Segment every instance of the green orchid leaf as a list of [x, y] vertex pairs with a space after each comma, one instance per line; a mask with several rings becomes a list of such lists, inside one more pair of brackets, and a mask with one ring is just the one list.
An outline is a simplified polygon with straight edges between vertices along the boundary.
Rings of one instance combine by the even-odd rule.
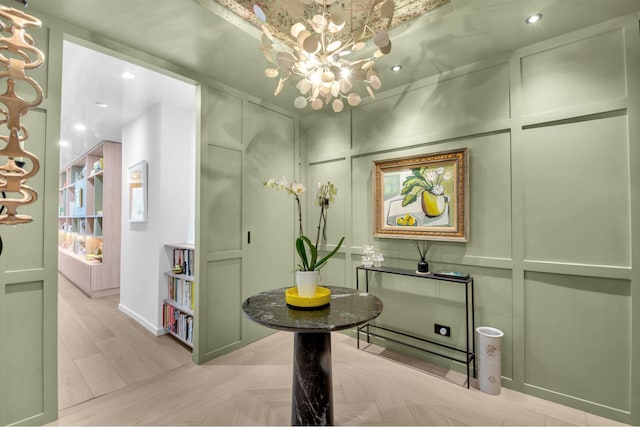
[[317, 270], [321, 268], [331, 257], [335, 255], [340, 248], [344, 240], [343, 236], [335, 248], [328, 254], [324, 257], [316, 264], [314, 269]]
[[[317, 250], [313, 244], [310, 239], [303, 235], [298, 238], [303, 240], [305, 244], [309, 247], [309, 251], [311, 255], [308, 265], [308, 271], [316, 270], [315, 269], [317, 257]], [[306, 250], [305, 252], [305, 258], [306, 256]]]
[[302, 271], [307, 271], [309, 270], [309, 266], [305, 248], [304, 246], [304, 242], [301, 238], [305, 236], [301, 236], [296, 239], [295, 246], [296, 246], [296, 250], [300, 258], [302, 266]]

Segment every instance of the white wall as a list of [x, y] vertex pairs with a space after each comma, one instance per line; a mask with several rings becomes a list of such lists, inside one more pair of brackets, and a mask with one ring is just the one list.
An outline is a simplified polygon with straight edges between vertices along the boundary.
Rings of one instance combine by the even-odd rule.
[[[161, 300], [167, 295], [163, 271], [168, 270], [170, 264], [164, 243], [194, 242], [195, 166], [195, 118], [193, 112], [182, 111], [172, 107], [167, 101], [154, 106], [123, 128], [123, 140], [122, 237], [120, 309], [132, 317], [156, 335], [163, 334]], [[130, 223], [128, 219], [127, 167], [145, 159], [148, 164], [148, 223]], [[195, 88], [189, 85], [195, 105]]]

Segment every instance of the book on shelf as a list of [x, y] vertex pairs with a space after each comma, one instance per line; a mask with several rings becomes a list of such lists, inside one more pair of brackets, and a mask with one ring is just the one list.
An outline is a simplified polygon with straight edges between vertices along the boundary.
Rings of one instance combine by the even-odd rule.
[[163, 304], [163, 327], [169, 332], [177, 336], [188, 343], [193, 344], [193, 316], [185, 313], [169, 304]]
[[177, 265], [181, 266], [184, 274], [190, 276], [194, 275], [193, 263], [194, 265], [194, 252], [192, 249], [175, 248], [173, 251], [173, 266]]
[[195, 283], [192, 281], [184, 278], [167, 275], [168, 287], [168, 294], [169, 298], [175, 301], [180, 306], [193, 310], [194, 306]]

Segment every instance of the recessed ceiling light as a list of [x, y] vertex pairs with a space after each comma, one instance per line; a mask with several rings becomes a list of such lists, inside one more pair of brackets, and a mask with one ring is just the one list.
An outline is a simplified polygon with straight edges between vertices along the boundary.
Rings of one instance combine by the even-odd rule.
[[526, 18], [525, 21], [528, 24], [532, 24], [537, 22], [541, 19], [543, 15], [540, 13], [536, 13]]
[[60, 140], [59, 142], [59, 146], [64, 147], [69, 146], [69, 142], [65, 140]]
[[74, 129], [78, 131], [84, 131], [86, 130], [86, 126], [80, 123], [74, 125]]
[[108, 107], [108, 104], [107, 104], [103, 102], [97, 101], [96, 100], [95, 105], [99, 107], [104, 108]]
[[135, 77], [136, 76], [132, 73], [126, 71], [121, 74], [121, 78], [126, 79], [134, 79]]
[[391, 68], [392, 71], [397, 72], [401, 70], [402, 68], [402, 66], [398, 64], [394, 65], [392, 65]]

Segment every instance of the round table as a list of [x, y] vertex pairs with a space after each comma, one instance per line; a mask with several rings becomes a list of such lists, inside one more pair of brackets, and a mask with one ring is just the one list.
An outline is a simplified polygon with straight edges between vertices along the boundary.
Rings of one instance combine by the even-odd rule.
[[285, 303], [285, 288], [275, 289], [262, 292], [246, 299], [242, 306], [244, 314], [250, 319], [260, 324], [273, 329], [294, 332], [294, 353], [291, 425], [333, 425], [333, 403], [331, 361], [331, 332], [357, 327], [378, 317], [382, 311], [383, 305], [380, 299], [370, 294], [353, 289], [333, 286], [324, 286], [331, 291], [329, 307], [315, 310], [295, 309]]

